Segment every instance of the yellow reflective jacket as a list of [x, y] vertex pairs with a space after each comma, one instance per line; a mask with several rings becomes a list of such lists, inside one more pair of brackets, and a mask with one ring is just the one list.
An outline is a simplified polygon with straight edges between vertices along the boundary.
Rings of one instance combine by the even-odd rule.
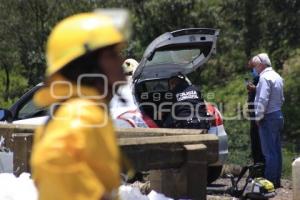
[[[98, 100], [93, 100], [86, 98], [81, 98], [78, 96], [99, 96], [98, 92], [92, 88], [84, 87], [77, 87], [72, 85], [71, 90], [68, 85], [58, 84], [51, 88], [42, 88], [35, 96], [35, 102], [41, 106], [49, 106], [54, 103], [60, 104], [49, 122], [44, 126], [37, 129], [35, 135], [31, 161], [33, 178], [38, 189], [40, 200], [97, 200], [108, 197], [114, 199], [120, 182], [120, 155], [112, 123], [105, 106], [106, 104]], [[64, 97], [68, 97], [66, 101]]]

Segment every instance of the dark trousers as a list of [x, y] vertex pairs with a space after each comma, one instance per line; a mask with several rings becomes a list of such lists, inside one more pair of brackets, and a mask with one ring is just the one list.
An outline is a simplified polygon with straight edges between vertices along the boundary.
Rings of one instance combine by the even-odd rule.
[[254, 164], [259, 163], [263, 163], [265, 162], [264, 155], [263, 156], [261, 145], [259, 133], [259, 129], [255, 121], [253, 120], [254, 121], [250, 121], [250, 133], [251, 147], [251, 151], [252, 157]]

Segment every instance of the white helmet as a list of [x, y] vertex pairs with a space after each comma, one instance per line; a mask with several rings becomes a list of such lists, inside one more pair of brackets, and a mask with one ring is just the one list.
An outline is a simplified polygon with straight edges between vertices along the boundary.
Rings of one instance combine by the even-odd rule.
[[123, 62], [122, 67], [125, 74], [125, 75], [129, 75], [128, 76], [133, 74], [137, 67], [139, 63], [134, 59], [130, 58], [128, 59], [127, 59]]

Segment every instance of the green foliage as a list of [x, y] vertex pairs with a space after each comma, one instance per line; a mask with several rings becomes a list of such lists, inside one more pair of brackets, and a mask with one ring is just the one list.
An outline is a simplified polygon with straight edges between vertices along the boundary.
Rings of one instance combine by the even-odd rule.
[[12, 103], [15, 98], [19, 97], [25, 92], [25, 88], [34, 86], [35, 85], [43, 80], [46, 63], [45, 58], [45, 47], [47, 38], [52, 28], [58, 21], [67, 16], [72, 14], [91, 10], [97, 7], [95, 1], [77, 0], [60, 1], [56, 0], [34, 0], [20, 1], [14, 0], [10, 1], [0, 0], [0, 60], [1, 80], [2, 84], [0, 88], [1, 94], [3, 94], [0, 98], [1, 104], [6, 107]]
[[290, 57], [284, 64], [283, 72], [283, 77], [285, 81], [285, 103], [283, 108], [285, 116], [285, 136], [286, 140], [287, 138], [292, 142], [297, 142], [299, 145], [300, 137], [300, 127], [299, 123], [300, 117], [299, 112], [300, 114], [300, 104], [299, 106], [300, 98], [300, 49], [298, 49], [292, 52]]
[[[19, 74], [15, 72], [14, 71], [11, 75], [10, 86], [10, 95], [8, 99], [5, 99], [5, 95], [1, 95], [0, 98], [0, 108], [8, 108], [19, 98], [26, 92], [27, 86], [27, 79]], [[0, 70], [0, 94], [5, 94], [5, 83], [6, 79], [4, 75], [3, 70]]]

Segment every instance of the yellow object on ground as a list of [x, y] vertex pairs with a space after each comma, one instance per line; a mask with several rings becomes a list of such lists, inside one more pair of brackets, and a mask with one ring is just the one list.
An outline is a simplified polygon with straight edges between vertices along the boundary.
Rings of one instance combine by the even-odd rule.
[[273, 183], [268, 180], [264, 178], [256, 178], [255, 181], [259, 184], [268, 192], [274, 192], [275, 190]]

